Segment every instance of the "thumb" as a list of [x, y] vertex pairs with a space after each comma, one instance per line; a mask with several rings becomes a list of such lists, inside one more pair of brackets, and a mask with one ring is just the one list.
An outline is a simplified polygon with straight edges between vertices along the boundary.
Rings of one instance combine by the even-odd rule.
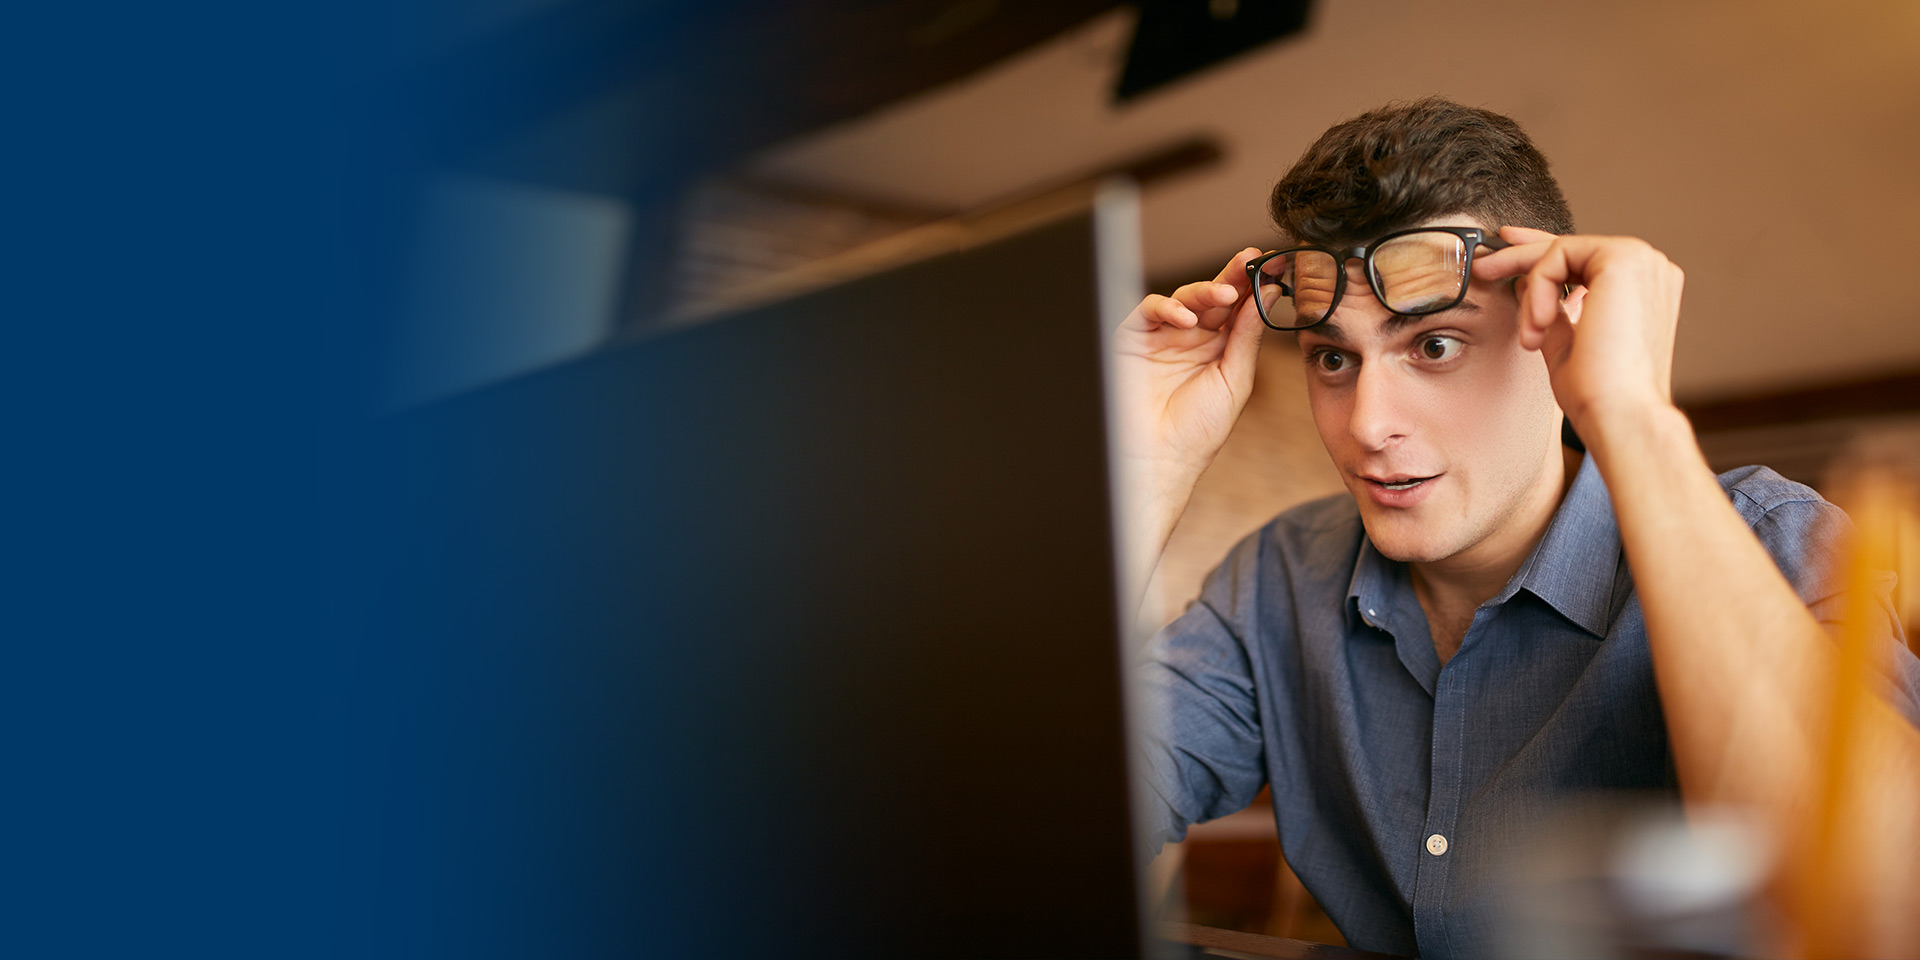
[[1240, 308], [1236, 313], [1220, 363], [1224, 375], [1236, 398], [1243, 402], [1250, 393], [1257, 363], [1258, 352], [1266, 328], [1251, 298], [1247, 298], [1240, 304]]
[[1562, 300], [1562, 310], [1571, 321], [1576, 324], [1579, 322], [1588, 288], [1583, 285], [1574, 285], [1569, 294]]

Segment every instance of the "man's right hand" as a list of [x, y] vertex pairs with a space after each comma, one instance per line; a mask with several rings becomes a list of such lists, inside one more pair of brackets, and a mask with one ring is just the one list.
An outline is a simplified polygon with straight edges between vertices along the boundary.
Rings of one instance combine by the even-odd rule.
[[1244, 266], [1260, 252], [1250, 247], [1236, 254], [1213, 281], [1191, 283], [1177, 289], [1171, 297], [1150, 294], [1119, 327], [1113, 337], [1115, 383], [1119, 408], [1119, 446], [1132, 508], [1142, 525], [1137, 534], [1154, 540], [1140, 545], [1156, 560], [1199, 477], [1216, 456], [1251, 393], [1263, 324], [1254, 306]]

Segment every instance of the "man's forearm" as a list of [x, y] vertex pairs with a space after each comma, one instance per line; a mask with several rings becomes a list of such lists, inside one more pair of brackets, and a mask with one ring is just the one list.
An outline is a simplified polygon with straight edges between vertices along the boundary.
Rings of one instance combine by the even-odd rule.
[[1644, 611], [1657, 681], [1683, 790], [1690, 800], [1759, 804], [1796, 803], [1811, 780], [1824, 701], [1821, 693], [1830, 689], [1834, 658], [1825, 634], [1726, 495], [1700, 453], [1686, 418], [1672, 406], [1618, 412], [1583, 432], [1612, 497], [1627, 558]]
[[1122, 562], [1128, 611], [1139, 611], [1144, 600], [1146, 589], [1198, 481], [1198, 471], [1144, 459], [1122, 458], [1122, 472], [1118, 492], [1121, 503], [1119, 513], [1121, 541], [1125, 555]]
[[1756, 812], [1786, 857], [1785, 877], [1853, 894], [1809, 908], [1803, 898], [1795, 914], [1845, 912], [1860, 923], [1853, 946], [1880, 953], [1905, 941], [1888, 935], [1888, 918], [1909, 914], [1920, 873], [1910, 853], [1920, 838], [1920, 734], [1884, 702], [1857, 716], [1848, 745], [1854, 761], [1842, 796], [1827, 798], [1844, 829], [1822, 834], [1816, 814], [1839, 651], [1732, 505], [1706, 464], [1684, 415], [1669, 406], [1622, 414], [1583, 431], [1612, 495], [1628, 560], [1645, 615], [1658, 687], [1684, 797], [1691, 803], [1728, 803]]

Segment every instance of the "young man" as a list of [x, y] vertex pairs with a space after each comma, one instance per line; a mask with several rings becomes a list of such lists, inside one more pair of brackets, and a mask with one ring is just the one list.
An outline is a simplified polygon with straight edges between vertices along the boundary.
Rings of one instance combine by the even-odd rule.
[[[1156, 556], [1249, 395], [1264, 322], [1298, 331], [1316, 428], [1351, 494], [1293, 508], [1238, 544], [1206, 582], [1201, 598], [1152, 642], [1143, 669], [1155, 728], [1146, 745], [1146, 793], [1163, 840], [1242, 807], [1271, 783], [1281, 844], [1291, 865], [1355, 947], [1426, 957], [1487, 956], [1494, 933], [1484, 901], [1509, 832], [1575, 790], [1676, 790], [1689, 804], [1738, 804], [1786, 836], [1809, 806], [1835, 649], [1826, 632], [1842, 603], [1826, 564], [1846, 519], [1811, 490], [1758, 467], [1713, 476], [1669, 393], [1669, 373], [1683, 280], [1679, 269], [1641, 240], [1574, 235], [1569, 210], [1541, 155], [1511, 119], [1437, 99], [1373, 111], [1330, 129], [1273, 189], [1273, 217], [1291, 254], [1238, 253], [1216, 279], [1143, 300], [1115, 337], [1125, 454], [1147, 556]], [[1889, 679], [1865, 741], [1879, 752], [1868, 817], [1893, 857], [1859, 851], [1873, 879], [1907, 878], [1920, 840], [1920, 671], [1883, 596]]]

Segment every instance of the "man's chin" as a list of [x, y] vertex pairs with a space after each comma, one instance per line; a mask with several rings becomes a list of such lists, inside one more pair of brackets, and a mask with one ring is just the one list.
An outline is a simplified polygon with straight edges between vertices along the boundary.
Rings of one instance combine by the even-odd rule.
[[1384, 544], [1376, 540], [1374, 544], [1377, 553], [1389, 560], [1405, 563], [1430, 563], [1445, 559], [1449, 554], [1426, 545], [1406, 546], [1390, 542]]
[[1403, 514], [1384, 516], [1362, 507], [1362, 520], [1369, 539], [1378, 553], [1389, 560], [1411, 563], [1425, 563], [1443, 559], [1452, 554], [1438, 531]]

